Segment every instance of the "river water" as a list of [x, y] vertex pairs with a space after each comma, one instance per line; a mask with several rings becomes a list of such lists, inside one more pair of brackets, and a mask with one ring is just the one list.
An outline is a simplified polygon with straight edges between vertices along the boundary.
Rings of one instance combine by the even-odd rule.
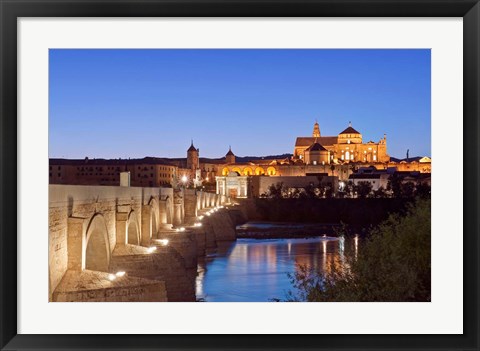
[[295, 292], [289, 275], [298, 270], [301, 265], [313, 268], [319, 272], [325, 271], [334, 265], [340, 265], [345, 258], [345, 244], [352, 245], [351, 252], [355, 253], [358, 249], [358, 238], [346, 242], [342, 239], [320, 236], [321, 237], [294, 239], [239, 239], [235, 242], [223, 244], [214, 252], [208, 255], [204, 262], [200, 262], [196, 285], [197, 299], [209, 302], [267, 302], [275, 299], [286, 300], [288, 291]]

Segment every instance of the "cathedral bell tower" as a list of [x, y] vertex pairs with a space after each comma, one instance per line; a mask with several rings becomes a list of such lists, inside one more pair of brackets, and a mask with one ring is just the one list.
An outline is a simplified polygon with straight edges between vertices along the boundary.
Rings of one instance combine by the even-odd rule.
[[225, 157], [226, 159], [226, 163], [235, 163], [235, 156], [233, 152], [231, 151], [231, 147], [229, 147], [229, 151], [227, 153]]
[[193, 170], [195, 170], [199, 168], [199, 149], [196, 149], [193, 144], [193, 140], [192, 139], [191, 145], [187, 151], [187, 168]]
[[316, 119], [314, 126], [313, 131], [313, 132], [312, 136], [315, 137], [320, 137], [320, 132], [319, 125]]

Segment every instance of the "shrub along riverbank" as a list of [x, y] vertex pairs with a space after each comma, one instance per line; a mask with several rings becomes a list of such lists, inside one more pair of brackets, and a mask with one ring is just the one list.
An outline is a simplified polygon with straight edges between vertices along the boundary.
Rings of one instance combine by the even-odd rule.
[[291, 277], [296, 290], [291, 292], [288, 301], [342, 301], [346, 302], [355, 301], [431, 301], [431, 200], [419, 200], [414, 204], [408, 206], [405, 215], [392, 215], [373, 230], [355, 255], [350, 252], [345, 252], [345, 261], [337, 266], [333, 265], [323, 272], [317, 272], [305, 266], [301, 266]]

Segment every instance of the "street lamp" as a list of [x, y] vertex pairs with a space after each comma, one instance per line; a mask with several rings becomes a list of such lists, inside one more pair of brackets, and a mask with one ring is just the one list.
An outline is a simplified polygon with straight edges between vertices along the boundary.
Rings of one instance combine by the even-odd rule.
[[185, 188], [185, 186], [186, 182], [187, 184], [188, 179], [186, 175], [183, 175], [181, 179], [182, 182]]

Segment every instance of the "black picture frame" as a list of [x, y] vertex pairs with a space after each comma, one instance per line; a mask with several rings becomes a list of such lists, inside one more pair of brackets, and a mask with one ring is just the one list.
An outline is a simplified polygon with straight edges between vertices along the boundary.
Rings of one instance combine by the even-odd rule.
[[[51, 350], [147, 349], [172, 350], [195, 349], [201, 350], [220, 349], [246, 349], [269, 350], [277, 349], [368, 350], [479, 350], [479, 344], [479, 251], [478, 190], [479, 166], [480, 30], [480, 6], [477, 0], [424, 0], [416, 1], [402, 0], [270, 0], [248, 1], [226, 0], [121, 0], [103, 1], [81, 0], [0, 0], [1, 30], [1, 61], [0, 128], [1, 132], [0, 171], [0, 251], [0, 284], [1, 294], [0, 345], [3, 350], [22, 350], [26, 349]], [[464, 333], [460, 335], [190, 335], [35, 335], [17, 334], [17, 166], [17, 18], [22, 17], [203, 17], [382, 17], [463, 17], [464, 110], [463, 121], [464, 155], [463, 183], [465, 187], [463, 200], [464, 254]]]

